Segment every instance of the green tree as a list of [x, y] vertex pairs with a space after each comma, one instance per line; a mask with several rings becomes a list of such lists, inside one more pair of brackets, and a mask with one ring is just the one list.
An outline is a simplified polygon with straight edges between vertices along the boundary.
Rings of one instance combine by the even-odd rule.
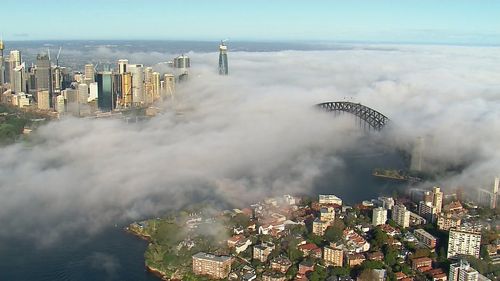
[[309, 279], [311, 281], [321, 281], [326, 279], [327, 275], [327, 273], [324, 267], [322, 266], [316, 266], [315, 270], [310, 274]]
[[332, 267], [330, 273], [332, 275], [341, 276], [345, 276], [350, 275], [350, 270], [352, 270], [348, 267]]
[[426, 248], [418, 248], [412, 256], [412, 259], [424, 257], [429, 257], [431, 253], [430, 249]]
[[398, 254], [396, 250], [392, 249], [391, 247], [387, 247], [387, 249], [385, 252], [384, 260], [387, 265], [392, 267], [393, 266], [397, 263], [397, 258]]
[[344, 229], [345, 229], [345, 225], [343, 221], [341, 220], [335, 220], [332, 226], [328, 227], [325, 232], [324, 236], [327, 241], [330, 242], [337, 242], [342, 238]]
[[298, 271], [298, 267], [296, 265], [292, 265], [288, 270], [286, 273], [286, 276], [288, 280], [289, 280], [295, 277]]
[[376, 249], [380, 249], [382, 246], [386, 244], [388, 240], [388, 236], [380, 227], [376, 227], [373, 232], [373, 238], [371, 241], [372, 246]]

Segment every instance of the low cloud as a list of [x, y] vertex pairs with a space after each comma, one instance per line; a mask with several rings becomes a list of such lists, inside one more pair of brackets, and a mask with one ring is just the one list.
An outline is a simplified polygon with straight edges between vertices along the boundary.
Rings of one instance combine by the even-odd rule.
[[[430, 170], [445, 170], [451, 166], [465, 164], [462, 173], [447, 174], [438, 181], [445, 188], [459, 186], [473, 188], [489, 184], [499, 172], [500, 102], [500, 49], [494, 48], [390, 46], [383, 48], [324, 51], [230, 52], [229, 76], [218, 76], [217, 69], [217, 53], [190, 53], [192, 65], [189, 82], [179, 85], [175, 101], [167, 101], [165, 114], [143, 123], [131, 124], [116, 120], [67, 119], [51, 123], [39, 129], [33, 146], [18, 144], [0, 149], [0, 236], [29, 235], [47, 245], [72, 231], [85, 231], [92, 234], [109, 225], [146, 217], [206, 199], [225, 205], [239, 205], [273, 194], [314, 192], [316, 180], [326, 174], [338, 171], [338, 177], [345, 177], [345, 160], [341, 155], [347, 151], [366, 152], [369, 148], [384, 145], [408, 150], [419, 136], [431, 136], [432, 146], [425, 148]], [[355, 127], [353, 119], [346, 115], [337, 118], [315, 109], [313, 105], [320, 102], [339, 100], [360, 102], [391, 117], [391, 126], [384, 131], [367, 136]], [[148, 53], [123, 54], [119, 53], [120, 57], [139, 63], [147, 61]], [[117, 56], [116, 52], [105, 48], [100, 52], [106, 56]], [[152, 53], [155, 62], [168, 55]]]

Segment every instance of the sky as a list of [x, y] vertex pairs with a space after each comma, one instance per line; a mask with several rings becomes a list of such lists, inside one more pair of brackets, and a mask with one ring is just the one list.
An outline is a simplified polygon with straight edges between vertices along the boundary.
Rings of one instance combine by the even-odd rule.
[[395, 1], [382, 0], [372, 1], [325, 1], [255, 0], [251, 1], [225, 0], [198, 1], [194, 0], [173, 0], [169, 1], [153, 0], [146, 1], [126, 0], [45, 1], [33, 0], [3, 0], [0, 5], [2, 10], [10, 12], [2, 13], [0, 32], [6, 40], [116, 39], [181, 40], [217, 40], [222, 39], [259, 41], [263, 40], [276, 41], [291, 40], [352, 41], [423, 43], [483, 45], [500, 45], [500, 1], [485, 0], [479, 1], [431, 1], [427, 0]]

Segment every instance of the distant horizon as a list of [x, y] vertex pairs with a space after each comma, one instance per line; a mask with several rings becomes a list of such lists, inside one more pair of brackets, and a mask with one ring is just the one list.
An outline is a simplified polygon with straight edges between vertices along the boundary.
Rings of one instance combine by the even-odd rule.
[[[439, 46], [490, 47], [500, 47], [500, 42], [496, 43], [449, 42], [429, 41], [408, 41], [386, 40], [358, 40], [354, 39], [348, 40], [333, 40], [311, 39], [277, 39], [273, 40], [269, 39], [240, 39], [236, 40], [228, 40], [227, 44], [230, 46], [231, 42], [236, 43], [260, 43], [267, 44], [277, 43], [300, 44], [363, 44], [386, 45], [426, 45], [430, 46], [434, 45]], [[35, 43], [52, 42], [79, 42], [83, 41], [91, 43], [94, 42], [176, 42], [199, 43], [216, 43], [221, 41], [221, 39], [31, 39], [26, 39], [10, 40], [2, 39], [7, 48], [9, 42], [16, 43], [27, 43], [31, 42]]]

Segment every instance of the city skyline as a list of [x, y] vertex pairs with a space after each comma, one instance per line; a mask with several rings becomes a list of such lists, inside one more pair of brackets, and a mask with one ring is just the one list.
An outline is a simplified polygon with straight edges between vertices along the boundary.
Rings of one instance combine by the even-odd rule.
[[41, 14], [47, 15], [46, 19], [37, 21], [36, 25], [29, 20], [21, 21], [18, 13], [5, 13], [1, 33], [4, 40], [16, 41], [23, 40], [69, 40], [78, 39], [101, 40], [107, 39], [148, 40], [219, 40], [227, 38], [232, 40], [267, 41], [303, 41], [308, 40], [331, 41], [347, 41], [446, 44], [494, 45], [500, 44], [500, 21], [496, 15], [500, 8], [500, 3], [495, 1], [481, 1], [481, 3], [470, 1], [407, 1], [400, 3], [389, 1], [316, 1], [312, 4], [304, 1], [279, 1], [265, 2], [261, 0], [249, 2], [239, 1], [235, 2], [222, 0], [206, 2], [192, 1], [158, 1], [136, 2], [128, 0], [69, 2], [62, 5], [56, 1], [24, 1], [20, 3], [16, 1], [8, 0], [2, 3], [3, 9], [22, 11], [23, 18], [35, 18]]

